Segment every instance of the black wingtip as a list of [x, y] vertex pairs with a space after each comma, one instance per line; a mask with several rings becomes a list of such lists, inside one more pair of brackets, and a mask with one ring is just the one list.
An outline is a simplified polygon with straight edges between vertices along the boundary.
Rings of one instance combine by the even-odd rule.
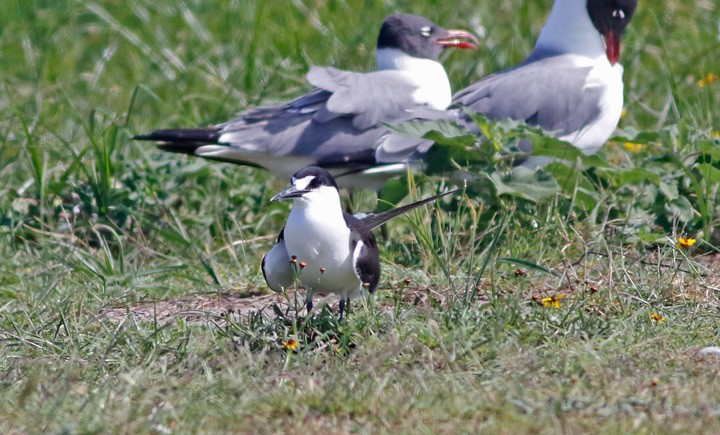
[[208, 144], [217, 143], [220, 136], [220, 131], [215, 128], [196, 128], [194, 129], [163, 129], [154, 131], [148, 134], [138, 135], [133, 137], [134, 140], [151, 141], [172, 143], [203, 144]]
[[187, 143], [185, 142], [179, 142], [177, 143], [171, 142], [169, 143], [158, 143], [157, 146], [160, 150], [175, 153], [191, 155], [194, 155], [196, 150], [205, 144], [200, 144], [196, 142]]
[[407, 212], [422, 205], [435, 201], [445, 196], [456, 193], [462, 190], [461, 188], [455, 188], [455, 189], [425, 198], [406, 205], [397, 207], [387, 211], [379, 213], [368, 214], [359, 219], [369, 228], [372, 229], [383, 224], [391, 219]]

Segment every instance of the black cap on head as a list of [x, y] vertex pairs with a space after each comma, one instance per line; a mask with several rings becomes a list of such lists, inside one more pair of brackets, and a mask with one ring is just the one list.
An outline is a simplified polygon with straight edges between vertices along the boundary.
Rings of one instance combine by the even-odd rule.
[[[307, 194], [311, 193], [324, 186], [332, 187], [337, 190], [338, 187], [332, 175], [323, 168], [315, 166], [309, 166], [295, 173], [291, 179], [291, 186], [285, 189], [274, 196], [270, 201], [274, 201], [303, 198]], [[301, 179], [303, 182], [298, 183]]]
[[[379, 33], [377, 48], [395, 48], [415, 57], [437, 60], [444, 47], [471, 48], [476, 48], [477, 38], [468, 32], [459, 30], [446, 30], [424, 17], [410, 14], [392, 14], [385, 19]], [[468, 39], [473, 42], [464, 42], [461, 38]]]
[[607, 55], [610, 62], [614, 64], [618, 61], [620, 53], [620, 43], [622, 35], [626, 27], [631, 20], [637, 6], [637, 0], [587, 0], [587, 10], [593, 24], [600, 33], [605, 37], [607, 50]]
[[312, 181], [308, 184], [307, 189], [314, 189], [323, 186], [330, 186], [337, 189], [338, 186], [333, 176], [326, 170], [317, 166], [310, 166], [300, 170], [293, 175], [291, 180], [293, 184], [298, 180], [309, 177], [313, 177]]

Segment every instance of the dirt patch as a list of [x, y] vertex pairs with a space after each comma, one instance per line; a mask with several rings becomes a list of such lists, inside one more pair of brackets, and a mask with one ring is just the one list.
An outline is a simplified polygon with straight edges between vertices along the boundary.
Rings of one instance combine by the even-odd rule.
[[[274, 316], [274, 305], [283, 312], [295, 313], [295, 292], [289, 292], [285, 294], [277, 293], [257, 295], [222, 293], [200, 294], [176, 297], [158, 301], [146, 301], [124, 306], [118, 306], [101, 309], [98, 314], [100, 317], [119, 323], [131, 315], [135, 320], [149, 322], [156, 321], [163, 324], [180, 317], [187, 322], [198, 322], [210, 319], [220, 319], [230, 314], [245, 316], [257, 314], [269, 317]], [[298, 307], [302, 307], [303, 296], [298, 293]]]
[[[198, 294], [170, 298], [157, 301], [145, 301], [137, 303], [103, 308], [97, 313], [100, 318], [119, 323], [128, 318], [144, 322], [156, 321], [162, 325], [179, 317], [187, 322], [204, 322], [210, 320], [218, 320], [230, 315], [234, 318], [245, 318], [252, 315], [260, 315], [267, 319], [274, 318], [278, 309], [287, 317], [306, 314], [304, 307], [304, 290], [265, 294], [229, 293]], [[427, 306], [431, 304], [445, 304], [448, 295], [446, 290], [435, 287], [415, 287], [411, 284], [400, 291], [396, 289], [380, 290], [384, 292], [395, 292], [401, 303], [417, 306]], [[337, 296], [316, 296], [313, 302], [317, 309], [329, 303], [335, 310], [338, 300]], [[394, 302], [386, 300], [382, 305], [384, 309], [392, 309]]]
[[[252, 315], [259, 315], [268, 319], [276, 317], [275, 311], [280, 310], [285, 316], [306, 315], [303, 306], [304, 292], [291, 291], [286, 293], [255, 294], [241, 293], [222, 293], [198, 294], [171, 298], [158, 301], [146, 301], [128, 305], [108, 307], [99, 311], [99, 317], [119, 323], [131, 316], [136, 321], [166, 323], [179, 317], [187, 322], [204, 322], [213, 319], [217, 320], [229, 315], [242, 318]], [[702, 283], [698, 283], [686, 269], [690, 265], [686, 263], [675, 267], [678, 271], [678, 288], [684, 289], [684, 296], [697, 299], [709, 298], [716, 300], [720, 285], [720, 255], [709, 255], [692, 259], [699, 270]], [[445, 305], [449, 298], [457, 298], [461, 295], [451, 295], [447, 289], [436, 287], [417, 287], [413, 284], [396, 283], [397, 287], [379, 291], [386, 292], [394, 292], [402, 304], [417, 306]], [[557, 276], [545, 278], [547, 291], [530, 295], [540, 300], [544, 297], [560, 292], [570, 295], [576, 292], [571, 286], [558, 285]], [[337, 297], [329, 296], [324, 298], [316, 297], [313, 302], [317, 308], [325, 304], [337, 304]], [[639, 265], [646, 267], [656, 267], [657, 259], [651, 258], [640, 260]], [[484, 303], [488, 299], [481, 286], [478, 290], [477, 298]], [[382, 304], [385, 309], [392, 309], [393, 301], [386, 298]], [[574, 273], [569, 278], [574, 277], [574, 282], [583, 282]], [[526, 274], [518, 269], [515, 274]]]

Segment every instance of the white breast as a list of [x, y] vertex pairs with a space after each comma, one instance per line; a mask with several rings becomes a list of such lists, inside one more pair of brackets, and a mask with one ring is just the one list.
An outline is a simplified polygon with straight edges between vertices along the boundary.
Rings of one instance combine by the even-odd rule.
[[353, 254], [350, 244], [350, 231], [345, 224], [338, 197], [335, 204], [306, 203], [304, 198], [295, 202], [285, 227], [285, 239], [288, 255], [296, 257], [298, 265], [303, 262], [305, 267], [299, 271], [299, 280], [306, 287], [312, 289], [315, 294], [337, 293], [343, 296], [359, 287], [361, 283], [355, 272], [353, 264]]
[[624, 101], [624, 87], [622, 79], [623, 69], [620, 64], [611, 65], [604, 56], [596, 62], [587, 79], [585, 90], [599, 87], [603, 89], [599, 103], [601, 114], [597, 120], [575, 133], [560, 138], [572, 143], [584, 153], [588, 155], [595, 154], [612, 135], [620, 119]]
[[[602, 92], [598, 104], [601, 112], [599, 118], [575, 132], [558, 137], [570, 143], [587, 155], [595, 154], [612, 135], [620, 119], [624, 101], [623, 95], [624, 87], [622, 79], [623, 69], [620, 64], [611, 65], [604, 54], [593, 59], [582, 56], [577, 56], [577, 67], [583, 67], [592, 66], [591, 71], [587, 78], [584, 89], [601, 88]], [[521, 165], [532, 168], [545, 166], [556, 159], [542, 156], [531, 156]]]

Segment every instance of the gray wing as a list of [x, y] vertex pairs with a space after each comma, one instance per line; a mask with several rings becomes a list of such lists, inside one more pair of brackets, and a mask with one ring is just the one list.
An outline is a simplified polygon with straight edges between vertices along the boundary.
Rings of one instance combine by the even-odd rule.
[[316, 89], [285, 104], [255, 108], [243, 112], [235, 119], [215, 127], [226, 133], [276, 118], [306, 120], [308, 115], [315, 122], [324, 123], [340, 117], [348, 117], [356, 129], [366, 129], [376, 126], [383, 121], [390, 121], [403, 116], [404, 111], [418, 107], [412, 95], [417, 88], [401, 71], [380, 71], [361, 73], [340, 70], [332, 67], [324, 67], [312, 66], [307, 75], [308, 82], [316, 87]]
[[308, 75], [309, 80], [317, 89], [287, 104], [256, 109], [244, 113], [234, 120], [218, 126], [219, 132], [217, 143], [195, 148], [194, 153], [203, 157], [265, 167], [281, 176], [288, 176], [304, 166], [314, 164], [327, 167], [342, 166], [348, 169], [367, 167], [375, 163], [375, 151], [389, 134], [381, 122], [394, 122], [406, 118], [408, 110], [419, 107], [411, 97], [415, 87], [406, 80], [403, 74], [396, 71], [380, 71], [368, 73], [353, 73], [330, 68], [313, 67]]
[[355, 272], [363, 285], [369, 293], [373, 293], [378, 287], [380, 276], [380, 267], [379, 252], [374, 235], [370, 229], [359, 220], [348, 213], [344, 213], [345, 221], [351, 231], [351, 251], [354, 253], [353, 260], [355, 264]]
[[453, 95], [453, 104], [468, 106], [494, 120], [511, 119], [523, 121], [531, 125], [538, 126], [547, 131], [557, 132], [559, 136], [574, 132], [598, 119], [601, 113], [599, 103], [603, 90], [599, 88], [587, 88], [586, 83], [591, 67], [577, 67], [570, 56], [560, 55], [522, 64], [514, 68], [489, 76]]
[[239, 117], [225, 123], [217, 125], [215, 128], [226, 129], [268, 120], [285, 113], [298, 114], [313, 114], [327, 102], [332, 93], [322, 88], [318, 88], [287, 103], [271, 106], [266, 106], [247, 110], [241, 113]]
[[329, 168], [342, 168], [347, 171], [362, 170], [376, 164], [375, 150], [391, 135], [382, 122], [397, 122], [408, 117], [408, 111], [426, 106], [416, 104], [412, 95], [416, 88], [401, 71], [378, 71], [367, 73], [354, 73], [327, 67], [312, 67], [307, 77], [316, 89], [288, 103], [257, 108], [243, 112], [235, 119], [209, 128], [195, 129], [174, 129], [158, 130], [147, 135], [136, 136], [136, 140], [155, 140], [163, 150], [196, 155], [204, 158], [246, 165], [264, 167], [279, 177], [288, 178], [299, 169], [313, 164]]
[[403, 74], [397, 71], [379, 71], [367, 73], [360, 73], [340, 70], [330, 67], [312, 67], [307, 76], [309, 82], [313, 85], [330, 92], [329, 98], [324, 106], [319, 107], [313, 119], [318, 122], [323, 122], [343, 116], [353, 115], [352, 125], [359, 129], [366, 129], [377, 125], [383, 121], [391, 121], [398, 118], [406, 110], [416, 106], [412, 94], [418, 87], [407, 80]]

